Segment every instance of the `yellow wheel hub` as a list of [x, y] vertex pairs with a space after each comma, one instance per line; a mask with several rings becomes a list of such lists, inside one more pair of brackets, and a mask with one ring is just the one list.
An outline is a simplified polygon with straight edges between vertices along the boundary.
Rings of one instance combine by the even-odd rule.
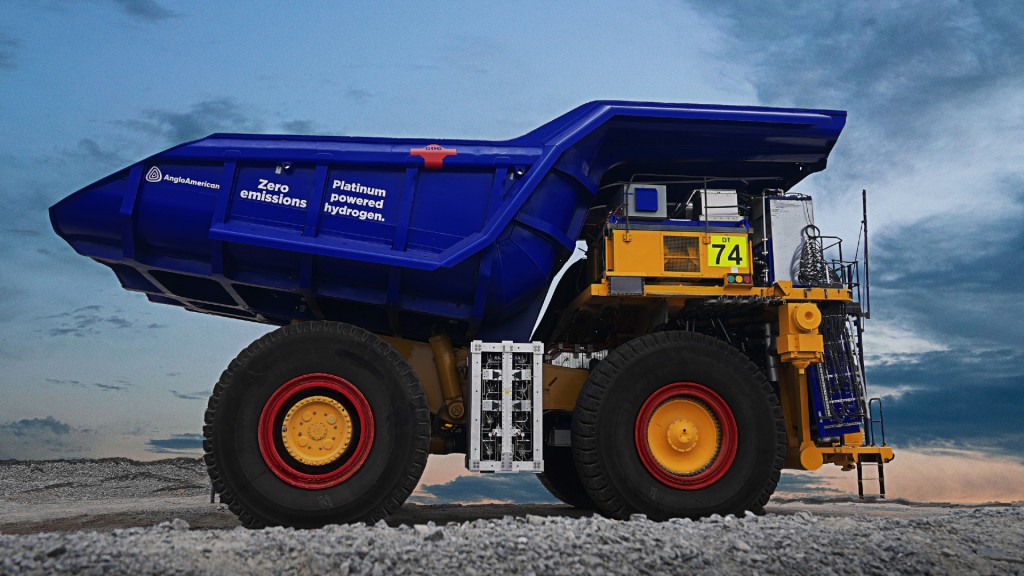
[[674, 399], [661, 404], [652, 414], [647, 427], [647, 438], [651, 453], [658, 464], [673, 474], [686, 475], [698, 473], [710, 465], [719, 450], [720, 440], [719, 428], [716, 418], [704, 404], [694, 400]]
[[698, 438], [698, 433], [695, 424], [691, 421], [683, 418], [679, 418], [671, 423], [668, 429], [667, 438], [670, 445], [676, 450], [680, 452], [687, 452], [691, 450], [696, 446]]
[[299, 462], [312, 466], [321, 466], [332, 463], [344, 453], [352, 439], [352, 422], [347, 410], [338, 402], [326, 396], [312, 396], [301, 400], [291, 407], [284, 419], [281, 431], [282, 441], [288, 453]]

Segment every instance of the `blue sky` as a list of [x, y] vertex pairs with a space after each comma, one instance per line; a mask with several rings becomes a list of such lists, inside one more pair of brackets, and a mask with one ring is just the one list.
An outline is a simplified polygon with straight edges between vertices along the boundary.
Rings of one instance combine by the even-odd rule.
[[[889, 474], [891, 494], [933, 499], [982, 497], [1024, 499], [1017, 472], [1024, 473], [1021, 293], [1024, 141], [1024, 7], [1015, 2], [798, 3], [792, 6], [750, 2], [426, 3], [159, 2], [155, 0], [6, 2], [0, 24], [0, 387], [0, 458], [124, 456], [150, 458], [195, 451], [207, 394], [230, 358], [270, 327], [188, 313], [148, 303], [143, 296], [122, 291], [110, 271], [73, 253], [49, 228], [45, 208], [84, 185], [173, 144], [221, 131], [429, 137], [502, 138], [516, 136], [586, 101], [605, 98], [661, 101], [818, 107], [849, 110], [849, 121], [826, 169], [797, 188], [815, 196], [819, 225], [854, 241], [862, 187], [870, 190], [874, 314], [867, 339], [871, 392], [885, 396], [889, 439], [902, 449]], [[419, 498], [479, 499], [481, 479], [459, 476], [454, 458], [434, 463]], [[832, 474], [790, 476], [792, 489], [853, 489], [853, 478]], [[518, 500], [541, 494], [533, 480], [500, 480]], [[939, 465], [957, 480], [925, 483]]]

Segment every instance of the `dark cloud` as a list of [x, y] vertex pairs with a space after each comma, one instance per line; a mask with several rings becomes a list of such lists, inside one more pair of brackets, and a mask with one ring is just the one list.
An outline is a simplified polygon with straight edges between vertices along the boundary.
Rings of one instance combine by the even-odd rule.
[[[966, 354], [974, 354], [977, 349], [1017, 349], [1024, 340], [1024, 325], [1010, 311], [1016, 310], [1024, 297], [1024, 286], [1019, 277], [1024, 267], [1024, 230], [1012, 221], [994, 222], [971, 222], [958, 215], [929, 218], [908, 228], [895, 228], [878, 234], [872, 256], [872, 281], [874, 313], [880, 318], [893, 319], [937, 341], [955, 345]], [[1024, 212], [1024, 202], [1020, 202], [1015, 212]], [[1009, 358], [1019, 358], [1018, 352], [1009, 351]]]
[[36, 237], [43, 236], [41, 232], [37, 230], [23, 229], [5, 229], [3, 232], [10, 235], [22, 237]]
[[1020, 412], [1024, 404], [1024, 329], [1017, 315], [1024, 292], [1019, 276], [1024, 267], [1024, 232], [1010, 222], [973, 223], [952, 216], [930, 218], [910, 228], [889, 230], [879, 235], [873, 255], [873, 317], [902, 326], [910, 335], [943, 345], [949, 349], [915, 354], [887, 362], [883, 350], [879, 361], [867, 371], [870, 385], [898, 391], [884, 401], [890, 444], [970, 448], [1016, 456], [1024, 453], [1024, 432]]
[[71, 311], [67, 311], [52, 315], [39, 317], [42, 319], [48, 319], [67, 318], [75, 316], [75, 315], [90, 312], [96, 312], [101, 309], [99, 305], [89, 305], [87, 306], [81, 307]]
[[702, 5], [699, 9], [716, 13], [726, 41], [716, 48], [727, 60], [745, 63], [744, 80], [754, 88], [761, 104], [847, 109], [851, 116], [836, 151], [834, 165], [814, 181], [820, 184], [837, 183], [844, 188], [888, 189], [889, 198], [906, 204], [899, 214], [911, 218], [928, 212], [928, 193], [949, 196], [972, 184], [989, 203], [978, 208], [1000, 207], [1005, 189], [998, 183], [1002, 175], [1013, 173], [1014, 161], [1000, 162], [999, 157], [1019, 158], [1022, 152], [1020, 134], [1024, 127], [1019, 98], [1024, 91], [1024, 51], [1019, 48], [1024, 33], [1024, 10], [1015, 2], [970, 2], [955, 0], [921, 0], [888, 4], [862, 1], [841, 2], [824, 10], [816, 3], [798, 3], [782, 8], [753, 0]]
[[112, 316], [102, 320], [113, 325], [119, 328], [129, 328], [134, 324], [130, 321], [125, 319], [118, 316]]
[[[134, 20], [146, 23], [158, 23], [178, 16], [178, 14], [167, 8], [160, 2], [156, 0], [92, 0], [97, 4], [103, 4], [117, 8], [120, 12]], [[64, 5], [73, 7], [81, 2], [62, 0]]]
[[494, 474], [486, 475], [461, 476], [445, 484], [419, 486], [419, 494], [413, 496], [412, 500], [421, 503], [438, 503], [447, 502], [474, 503], [490, 501], [499, 501], [517, 503], [556, 503], [560, 502], [544, 488], [533, 474]]
[[[298, 119], [272, 122], [266, 125], [261, 119], [265, 114], [248, 110], [241, 104], [232, 98], [225, 97], [205, 100], [193, 104], [185, 111], [154, 109], [145, 111], [141, 118], [119, 121], [118, 124], [134, 130], [147, 137], [158, 137], [170, 144], [177, 144], [198, 139], [214, 133], [257, 133], [280, 132], [295, 134], [308, 134], [318, 132], [317, 125], [314, 121]], [[97, 153], [102, 158], [103, 150], [97, 148]], [[87, 148], [92, 149], [91, 145], [85, 144]]]
[[[129, 329], [136, 327], [136, 323], [121, 316], [117, 313], [104, 313], [102, 307], [95, 305], [89, 305], [70, 311], [47, 316], [39, 317], [40, 320], [58, 320], [58, 325], [44, 330], [47, 335], [55, 337], [69, 335], [80, 337], [96, 334], [104, 328]], [[163, 328], [161, 324], [151, 323], [143, 327], [147, 329]]]
[[88, 436], [95, 431], [74, 427], [50, 415], [43, 418], [28, 418], [6, 423], [0, 424], [0, 459], [38, 459], [59, 456], [73, 456], [82, 454]]
[[43, 418], [38, 418], [24, 419], [9, 423], [0, 425], [0, 434], [6, 433], [18, 437], [45, 435], [54, 435], [61, 436], [70, 434], [71, 428], [69, 425], [50, 416]]
[[[41, 169], [37, 166], [30, 168], [28, 164], [16, 162], [10, 177], [0, 185], [0, 201], [5, 205], [4, 222], [0, 226], [0, 260], [7, 269], [31, 270], [43, 268], [43, 259], [36, 251], [39, 247], [51, 249], [60, 245], [59, 239], [53, 234], [46, 216], [47, 210], [54, 200], [54, 191], [24, 183], [22, 176], [29, 172], [48, 173], [47, 169]], [[0, 274], [0, 289], [9, 303], [13, 301], [11, 290], [30, 284], [32, 275], [26, 273], [14, 274]], [[4, 159], [0, 159], [0, 165], [4, 165]]]
[[1024, 461], [1024, 426], [1021, 419], [1021, 410], [1024, 405], [1024, 363], [1019, 352], [996, 351], [975, 353], [971, 351], [952, 351], [926, 353], [912, 363], [901, 363], [874, 367], [868, 372], [873, 383], [893, 386], [906, 385], [910, 390], [884, 399], [887, 441], [898, 446], [923, 447], [949, 447], [971, 449], [1005, 455]]
[[159, 22], [176, 16], [175, 13], [154, 0], [110, 0], [111, 3], [119, 7], [122, 12], [127, 15], [142, 21], [151, 22]]
[[62, 320], [59, 326], [51, 328], [46, 331], [49, 336], [56, 337], [71, 335], [77, 337], [82, 337], [98, 333], [104, 327], [112, 327], [120, 329], [133, 328], [134, 322], [116, 315], [103, 315], [95, 312], [91, 306], [79, 311], [58, 315]]
[[203, 435], [187, 433], [185, 434], [174, 434], [167, 438], [154, 438], [147, 441], [148, 446], [147, 451], [155, 453], [191, 453], [202, 449]]
[[750, 72], [764, 102], [792, 101], [795, 97], [844, 105], [856, 103], [905, 126], [920, 120], [920, 108], [946, 105], [962, 96], [978, 94], [1024, 71], [1024, 51], [1019, 50], [1020, 38], [1024, 36], [1024, 13], [1013, 3], [921, 0], [890, 5], [867, 2], [845, 2], [824, 10], [813, 4], [798, 4], [783, 10], [752, 0], [707, 5], [725, 18], [726, 31], [743, 42], [729, 43], [727, 50], [739, 52], [752, 64]]
[[349, 89], [344, 92], [345, 98], [362, 103], [370, 101], [376, 97], [376, 93], [363, 89]]
[[[315, 121], [297, 119], [266, 122], [260, 119], [268, 115], [255, 111], [249, 110], [234, 98], [220, 97], [199, 101], [183, 112], [172, 110], [147, 110], [137, 119], [117, 121], [117, 124], [127, 127], [150, 139], [155, 136], [175, 145], [186, 141], [195, 140], [217, 132], [312, 134], [320, 132]], [[119, 158], [116, 154], [107, 152], [97, 146], [93, 148], [91, 139], [87, 138], [79, 146], [80, 156], [86, 152], [93, 153], [90, 159]]]
[[167, 143], [178, 143], [194, 140], [216, 132], [262, 132], [262, 123], [258, 120], [249, 117], [235, 100], [228, 98], [216, 98], [195, 103], [185, 112], [166, 110], [147, 110], [142, 119], [123, 121], [122, 124], [146, 134], [163, 138]]
[[284, 131], [291, 134], [311, 134], [317, 131], [315, 122], [307, 120], [292, 120], [283, 122], [281, 125]]
[[64, 379], [46, 378], [45, 381], [49, 383], [64, 386], [78, 387], [80, 388], [91, 387], [96, 388], [102, 391], [120, 391], [125, 390], [129, 387], [129, 383], [122, 380], [118, 380], [114, 383], [101, 383], [97, 382], [87, 383], [72, 379]]
[[207, 400], [210, 395], [210, 390], [199, 390], [187, 392], [174, 390], [170, 390], [170, 392], [174, 397], [185, 400]]
[[4, 32], [0, 31], [0, 70], [14, 68], [15, 64], [17, 50], [21, 43], [15, 38]]
[[80, 381], [72, 379], [64, 379], [46, 378], [45, 381], [51, 383], [60, 385], [79, 386], [84, 385]]
[[67, 156], [75, 158], [107, 168], [114, 169], [120, 167], [129, 163], [129, 161], [116, 152], [102, 148], [101, 145], [91, 138], [82, 138], [78, 143], [76, 149], [66, 152]]

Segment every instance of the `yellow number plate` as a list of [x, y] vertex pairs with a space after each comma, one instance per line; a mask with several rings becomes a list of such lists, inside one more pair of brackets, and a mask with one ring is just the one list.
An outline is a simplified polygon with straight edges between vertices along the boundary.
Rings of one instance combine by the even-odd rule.
[[711, 235], [711, 242], [707, 245], [707, 262], [709, 267], [744, 268], [749, 268], [748, 241], [747, 236], [727, 236]]

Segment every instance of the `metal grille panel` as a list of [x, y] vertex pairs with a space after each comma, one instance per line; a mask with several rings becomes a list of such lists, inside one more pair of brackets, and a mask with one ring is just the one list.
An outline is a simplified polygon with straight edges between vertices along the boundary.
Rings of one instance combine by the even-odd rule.
[[543, 346], [542, 342], [516, 343], [508, 341], [497, 343], [474, 341], [471, 345], [470, 368], [471, 372], [470, 439], [467, 468], [476, 472], [543, 472], [542, 426], [543, 422], [542, 373]]
[[700, 263], [698, 237], [663, 236], [664, 272], [700, 272]]
[[819, 434], [823, 438], [859, 431], [865, 412], [863, 375], [860, 370], [859, 348], [853, 336], [856, 332], [851, 328], [844, 303], [819, 305], [822, 315], [820, 330], [824, 344], [824, 362], [811, 367], [809, 377], [816, 406]]

